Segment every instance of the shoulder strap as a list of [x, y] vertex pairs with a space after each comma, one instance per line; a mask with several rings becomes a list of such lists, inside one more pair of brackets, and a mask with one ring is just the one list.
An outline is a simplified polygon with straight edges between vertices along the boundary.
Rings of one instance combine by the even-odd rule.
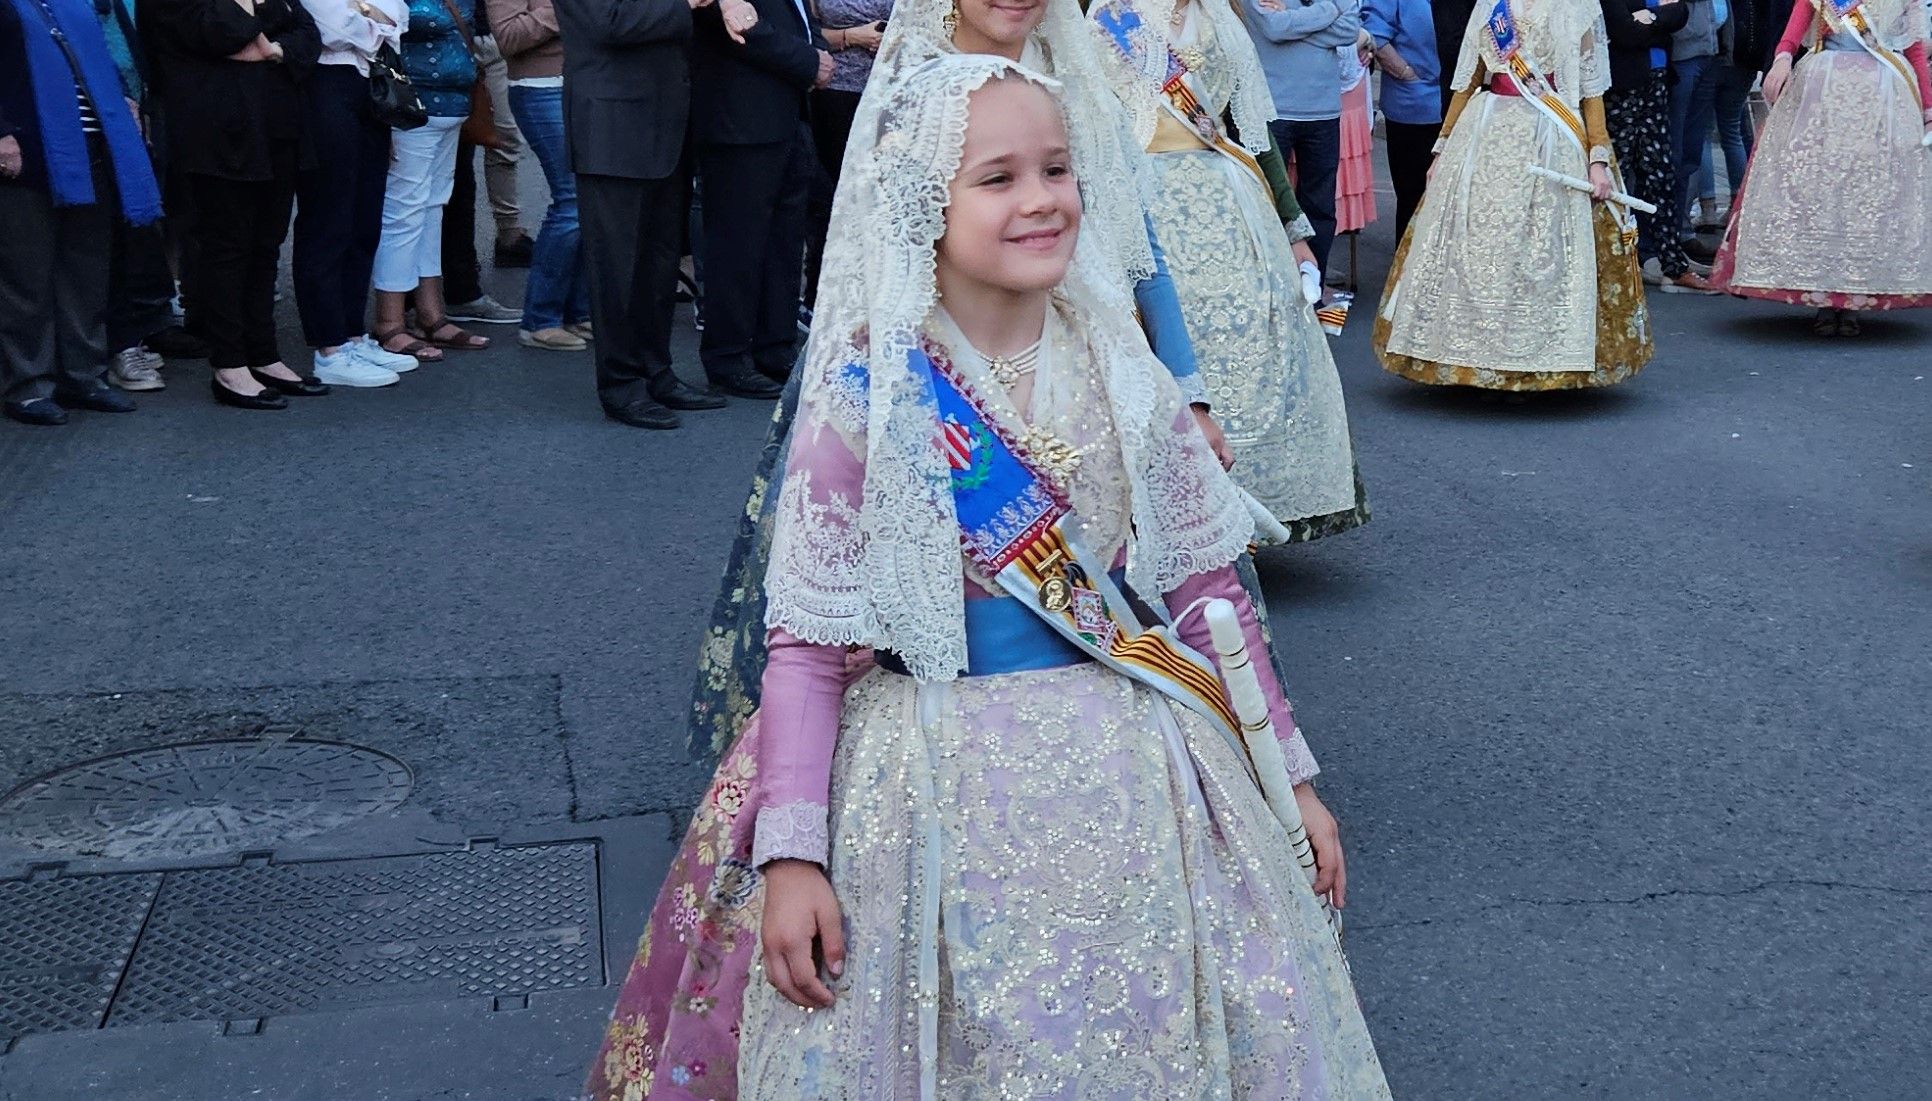
[[454, 20], [466, 43], [468, 49], [473, 59], [480, 69], [484, 61], [468, 23], [464, 18], [451, 0], [441, 0], [442, 4]]

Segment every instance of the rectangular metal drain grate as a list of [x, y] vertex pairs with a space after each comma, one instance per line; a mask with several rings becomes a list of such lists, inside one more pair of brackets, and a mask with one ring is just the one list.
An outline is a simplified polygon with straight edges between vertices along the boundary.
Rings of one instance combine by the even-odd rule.
[[0, 881], [0, 1045], [8, 1038], [55, 1030], [99, 1027], [160, 885], [161, 875], [132, 875]]
[[540, 991], [604, 983], [595, 844], [572, 843], [340, 861], [257, 865], [167, 873], [107, 1021], [110, 1026], [193, 1019], [238, 1019], [376, 1004]]

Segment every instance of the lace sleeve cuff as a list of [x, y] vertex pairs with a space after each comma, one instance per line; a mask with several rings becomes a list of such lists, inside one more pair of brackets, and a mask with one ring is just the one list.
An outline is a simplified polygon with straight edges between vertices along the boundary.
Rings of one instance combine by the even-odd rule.
[[1312, 224], [1305, 212], [1286, 226], [1291, 242], [1296, 242], [1312, 238], [1315, 234]]
[[753, 866], [761, 869], [770, 861], [780, 859], [801, 859], [825, 866], [829, 863], [828, 811], [825, 805], [807, 801], [798, 801], [759, 809], [754, 827]]
[[1201, 374], [1197, 371], [1188, 375], [1175, 377], [1174, 381], [1180, 390], [1184, 401], [1188, 405], [1210, 406], [1211, 402]]
[[1297, 785], [1310, 780], [1319, 774], [1320, 770], [1298, 728], [1295, 733], [1279, 741], [1291, 783]]

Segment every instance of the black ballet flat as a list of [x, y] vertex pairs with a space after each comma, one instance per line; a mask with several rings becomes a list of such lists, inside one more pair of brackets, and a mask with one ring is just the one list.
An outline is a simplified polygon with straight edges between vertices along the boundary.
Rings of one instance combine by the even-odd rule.
[[312, 377], [301, 377], [296, 380], [287, 380], [250, 368], [251, 375], [259, 382], [282, 395], [294, 397], [311, 397], [324, 396], [331, 393], [331, 388]]
[[287, 408], [287, 399], [281, 394], [273, 390], [266, 390], [254, 395], [243, 394], [228, 388], [216, 378], [211, 380], [211, 388], [214, 398], [218, 403], [239, 409], [258, 410], [281, 410]]

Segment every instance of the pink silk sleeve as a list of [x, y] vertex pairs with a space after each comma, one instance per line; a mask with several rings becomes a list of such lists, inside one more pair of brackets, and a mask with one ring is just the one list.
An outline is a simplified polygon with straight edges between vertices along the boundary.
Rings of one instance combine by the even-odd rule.
[[829, 850], [827, 811], [831, 765], [839, 728], [842, 700], [847, 681], [845, 647], [807, 643], [780, 628], [768, 633], [769, 662], [762, 682], [755, 804], [759, 807], [755, 824], [753, 863], [760, 867], [771, 860], [789, 858], [826, 864]]
[[[1199, 599], [1225, 598], [1233, 604], [1266, 702], [1288, 767], [1291, 781], [1297, 784], [1313, 778], [1320, 771], [1297, 726], [1290, 707], [1274, 671], [1252, 602], [1243, 588], [1233, 565], [1190, 577], [1165, 598], [1171, 614], [1178, 618], [1187, 607]], [[1178, 632], [1183, 642], [1213, 660], [1215, 652], [1205, 619], [1198, 612], [1181, 623]]]
[[1805, 34], [1809, 29], [1815, 14], [1811, 4], [1802, 0], [1794, 5], [1783, 36], [1777, 47], [1777, 54], [1795, 55], [1802, 45]]
[[1916, 76], [1920, 93], [1920, 104], [1932, 107], [1932, 73], [1928, 72], [1927, 45], [1924, 41], [1913, 43], [1902, 55], [1910, 62]]

